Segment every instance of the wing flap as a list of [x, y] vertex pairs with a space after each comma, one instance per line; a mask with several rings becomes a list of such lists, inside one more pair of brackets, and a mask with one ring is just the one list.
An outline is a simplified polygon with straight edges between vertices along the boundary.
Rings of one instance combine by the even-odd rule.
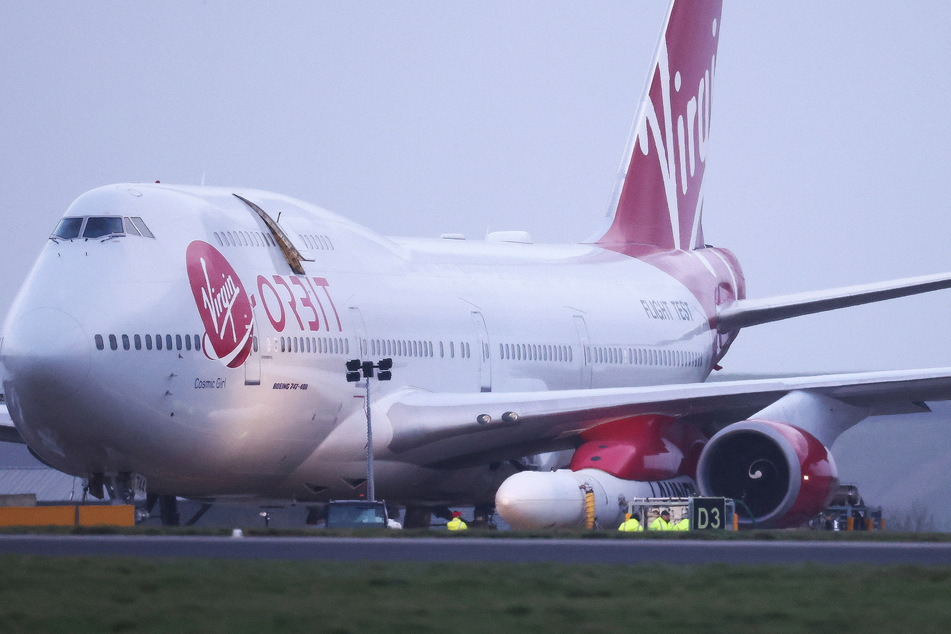
[[448, 463], [469, 458], [500, 460], [517, 458], [528, 454], [572, 446], [580, 432], [614, 420], [648, 414], [670, 416], [703, 426], [710, 432], [753, 415], [792, 391], [816, 392], [868, 410], [871, 416], [929, 411], [924, 402], [951, 399], [951, 368], [828, 375], [641, 387], [543, 392], [450, 394], [409, 391], [396, 395], [386, 411], [394, 432], [388, 448], [401, 459], [420, 464]]

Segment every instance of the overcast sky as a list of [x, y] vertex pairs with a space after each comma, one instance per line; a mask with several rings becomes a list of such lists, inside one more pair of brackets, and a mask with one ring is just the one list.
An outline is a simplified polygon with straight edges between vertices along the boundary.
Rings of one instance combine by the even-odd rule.
[[[41, 247], [70, 202], [86, 190], [113, 182], [150, 181], [254, 187], [285, 193], [336, 211], [386, 235], [432, 236], [454, 231], [479, 239], [488, 230], [524, 229], [541, 243], [584, 240], [602, 216], [666, 9], [666, 0], [631, 2], [282, 2], [0, 2], [0, 102], [3, 245], [0, 251], [0, 312], [5, 312]], [[704, 226], [707, 242], [733, 249], [744, 266], [751, 298], [951, 270], [951, 217], [947, 205], [951, 110], [949, 2], [727, 2], [723, 12], [707, 174]], [[951, 292], [750, 328], [742, 333], [723, 364], [732, 371], [818, 371], [951, 365]]]

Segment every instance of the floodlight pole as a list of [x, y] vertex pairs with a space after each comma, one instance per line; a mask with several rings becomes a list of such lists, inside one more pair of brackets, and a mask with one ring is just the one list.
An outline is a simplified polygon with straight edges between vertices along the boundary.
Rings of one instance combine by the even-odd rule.
[[391, 379], [392, 358], [380, 359], [376, 364], [370, 361], [364, 362], [358, 358], [346, 362], [348, 382], [358, 382], [361, 374], [365, 382], [366, 395], [365, 400], [365, 411], [367, 426], [366, 460], [367, 464], [367, 495], [368, 501], [375, 502], [375, 495], [373, 453], [370, 389], [371, 379], [374, 375], [374, 369], [380, 370], [377, 376], [378, 380], [386, 381]]
[[369, 501], [374, 502], [375, 500], [374, 473], [372, 431], [371, 414], [370, 389], [370, 377], [365, 379], [366, 385], [366, 397], [365, 401], [366, 411], [367, 435], [366, 453], [367, 469], [367, 495]]

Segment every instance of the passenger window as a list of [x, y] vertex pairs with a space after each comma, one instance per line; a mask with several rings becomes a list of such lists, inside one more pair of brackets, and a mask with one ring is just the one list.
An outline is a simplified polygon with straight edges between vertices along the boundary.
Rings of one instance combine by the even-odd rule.
[[173, 344], [172, 339], [172, 335], [168, 334], [164, 337], [166, 337], [166, 349], [168, 350], [172, 350]]
[[183, 344], [181, 335], [176, 335], [176, 349], [180, 351], [182, 350]]
[[104, 350], [104, 343], [102, 335], [98, 334], [96, 334], [94, 339], [95, 339], [96, 348], [101, 351], [102, 350]]
[[83, 222], [83, 218], [68, 217], [60, 220], [53, 233], [53, 237], [56, 237], [64, 239], [73, 239], [79, 237], [81, 227]]
[[97, 238], [112, 235], [123, 234], [122, 218], [118, 217], [88, 217], [83, 232], [83, 237], [88, 238]]
[[156, 350], [162, 350], [163, 348], [162, 341], [162, 337], [159, 333], [155, 337]]
[[135, 334], [134, 337], [134, 345], [136, 350], [141, 350], [142, 348], [142, 344], [141, 337], [139, 334]]
[[191, 337], [187, 335], [184, 337], [185, 349], [189, 351], [192, 349], [191, 342]]
[[110, 348], [114, 351], [118, 349], [118, 345], [116, 336], [114, 334], [110, 334], [109, 337]]
[[197, 335], [193, 335], [194, 344], [194, 348], [197, 352], [201, 350], [201, 341], [200, 336], [196, 334]]
[[145, 341], [146, 349], [148, 350], [152, 350], [152, 338], [150, 334], [146, 334], [148, 335], [145, 335]]
[[130, 340], [128, 334], [124, 334], [121, 336], [122, 340], [123, 349], [125, 350], [129, 350], [130, 348]]

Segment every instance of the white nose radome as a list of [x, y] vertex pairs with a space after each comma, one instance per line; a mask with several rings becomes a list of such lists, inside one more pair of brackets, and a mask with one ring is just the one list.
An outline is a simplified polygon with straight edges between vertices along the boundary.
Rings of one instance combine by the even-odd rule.
[[[92, 343], [77, 320], [59, 308], [42, 307], [30, 310], [18, 316], [4, 336], [3, 352], [4, 380], [14, 386], [17, 391], [20, 386], [28, 386], [37, 397], [54, 398], [71, 394], [80, 389], [88, 376]], [[20, 393], [21, 399], [26, 394]]]

